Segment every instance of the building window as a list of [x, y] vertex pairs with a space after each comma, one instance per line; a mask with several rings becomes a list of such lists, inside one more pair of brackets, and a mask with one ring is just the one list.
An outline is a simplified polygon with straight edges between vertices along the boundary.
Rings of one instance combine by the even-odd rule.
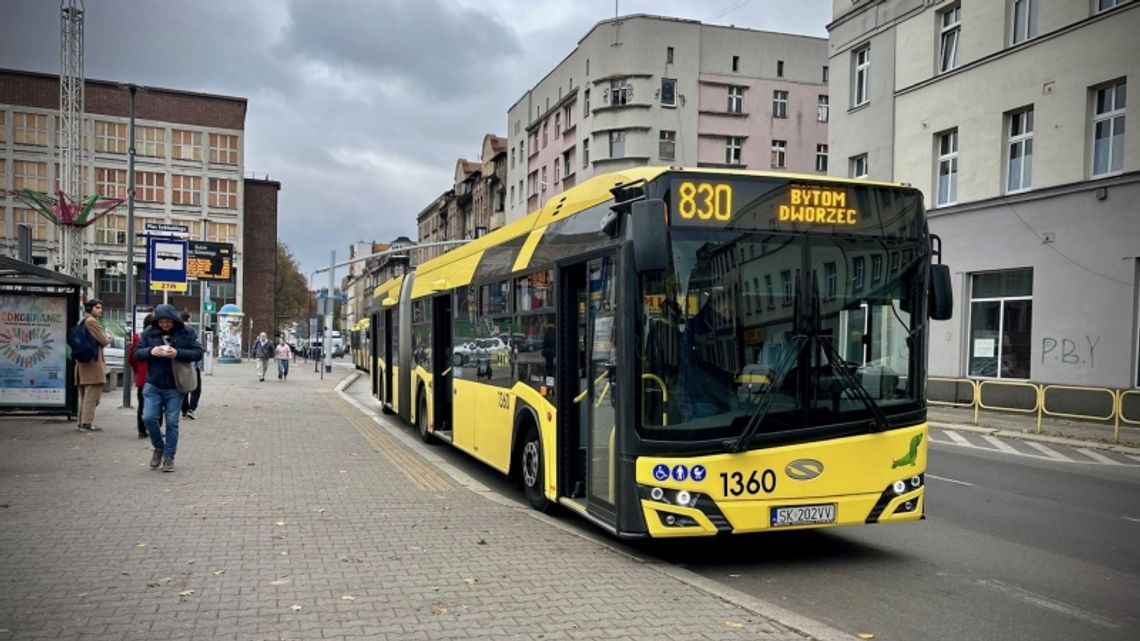
[[1092, 176], [1099, 176], [1121, 171], [1123, 167], [1124, 149], [1126, 93], [1126, 82], [1122, 81], [1095, 90], [1095, 113], [1093, 125]]
[[610, 86], [610, 105], [614, 106], [627, 105], [632, 98], [632, 87], [625, 78], [611, 79]]
[[585, 89], [583, 92], [583, 111], [582, 113], [583, 117], [588, 117], [590, 114], [590, 89]]
[[556, 185], [560, 180], [561, 163], [556, 159], [552, 162], [553, 168], [553, 181]]
[[1007, 180], [1007, 192], [1015, 192], [1029, 189], [1032, 185], [1033, 129], [1034, 108], [1030, 108], [1009, 114]]
[[7, 112], [3, 110], [0, 110], [0, 142], [6, 142], [6, 123], [7, 117], [6, 119]]
[[232, 223], [207, 221], [206, 224], [207, 229], [206, 240], [210, 242], [235, 243], [237, 239], [237, 231], [238, 227], [236, 223]]
[[1097, 0], [1096, 11], [1097, 13], [1105, 11], [1124, 4], [1131, 0]]
[[46, 192], [48, 184], [47, 172], [48, 168], [47, 162], [37, 162], [18, 160], [13, 160], [13, 188], [17, 190], [28, 189], [40, 192]]
[[1033, 38], [1036, 34], [1036, 23], [1037, 13], [1036, 0], [1012, 0], [1011, 13], [1011, 31], [1010, 42], [1012, 46]]
[[726, 142], [726, 151], [725, 164], [741, 164], [742, 151], [743, 141], [743, 137], [727, 137]]
[[822, 68], [822, 82], [826, 83], [829, 82], [829, 68], [826, 64]]
[[513, 205], [515, 204], [515, 186], [511, 184], [510, 189], [510, 204]]
[[21, 112], [13, 112], [14, 133], [13, 142], [17, 144], [43, 146], [48, 145], [48, 120], [47, 115]]
[[165, 129], [157, 127], [136, 126], [136, 153], [143, 156], [154, 157], [165, 157], [165, 139], [166, 141]]
[[773, 92], [773, 118], [787, 118], [788, 96], [788, 92], [777, 90]]
[[792, 274], [790, 270], [782, 270], [780, 274], [782, 287], [783, 297], [782, 304], [789, 307], [793, 302], [793, 291]]
[[833, 261], [828, 261], [824, 263], [825, 279], [825, 285], [824, 296], [825, 300], [833, 300], [837, 297], [838, 281], [838, 277], [837, 264]]
[[201, 161], [201, 132], [174, 129], [172, 132], [172, 159], [176, 160]]
[[96, 167], [95, 171], [96, 193], [104, 197], [111, 198], [126, 199], [128, 196], [128, 172], [125, 170]]
[[728, 88], [727, 99], [727, 111], [731, 113], [741, 114], [743, 110], [743, 100], [744, 88], [740, 86], [731, 86]]
[[562, 122], [561, 113], [555, 113], [555, 131], [554, 136], [556, 139], [561, 137], [561, 124]]
[[777, 60], [777, 70], [776, 74], [778, 78], [783, 78], [784, 74], [784, 60]]
[[572, 109], [573, 103], [564, 106], [562, 110], [562, 120], [564, 124], [564, 132], [568, 132], [575, 127], [572, 121]]
[[869, 163], [867, 154], [863, 154], [854, 156], [849, 159], [849, 173], [851, 178], [861, 179], [865, 179], [869, 177]]
[[97, 222], [95, 233], [96, 243], [114, 245], [126, 245], [127, 217], [120, 215], [106, 215]]
[[786, 167], [786, 160], [787, 142], [784, 140], [772, 140], [771, 153], [771, 164], [772, 168], [777, 168], [781, 169]]
[[825, 123], [829, 121], [829, 95], [818, 95], [817, 108], [817, 121]]
[[862, 256], [857, 256], [852, 259], [852, 268], [851, 279], [854, 292], [863, 292], [865, 284], [865, 258]]
[[1033, 269], [1018, 269], [1005, 271], [973, 274], [971, 280], [971, 307], [969, 353], [969, 375], [975, 377], [1028, 379], [1030, 375]]
[[586, 169], [589, 165], [590, 141], [589, 137], [582, 140], [582, 167]]
[[881, 281], [883, 273], [883, 256], [880, 254], [873, 254], [871, 257], [871, 281], [873, 284]]
[[573, 172], [573, 164], [572, 160], [573, 154], [573, 149], [563, 152], [562, 156], [564, 167], [563, 174], [564, 178], [569, 178]]
[[938, 148], [937, 182], [936, 205], [940, 206], [953, 204], [957, 202], [958, 151], [958, 129], [953, 129], [936, 136]]
[[854, 52], [853, 57], [854, 65], [853, 102], [853, 106], [857, 107], [869, 102], [869, 82], [870, 60], [870, 46], [868, 45]]
[[661, 91], [661, 105], [671, 107], [676, 106], [676, 79], [666, 78], [662, 78]]
[[543, 121], [542, 130], [542, 148], [546, 148], [548, 143], [548, 132], [549, 120]]
[[731, 67], [733, 72], [738, 72], [739, 68], [740, 56], [734, 55], [732, 58], [732, 65]]
[[136, 191], [135, 195], [137, 200], [142, 202], [161, 203], [165, 202], [165, 175], [157, 172], [148, 172], [136, 171], [135, 176]]
[[547, 182], [547, 167], [543, 166], [541, 169], [541, 178], [539, 183], [540, 193], [540, 199], [545, 199], [545, 195], [547, 190], [548, 183]]
[[47, 241], [49, 238], [49, 222], [40, 214], [34, 210], [26, 208], [17, 207], [14, 211], [13, 224], [13, 237], [18, 237], [18, 229], [19, 225], [25, 225], [30, 227], [32, 240], [37, 241]]
[[828, 144], [816, 144], [816, 160], [815, 167], [817, 172], [826, 173], [828, 166]]
[[510, 167], [515, 169], [516, 159], [516, 150], [513, 146], [510, 153]]
[[126, 124], [95, 121], [95, 148], [96, 152], [113, 153], [126, 153], [128, 149], [128, 128]]
[[659, 158], [663, 160], [675, 160], [676, 131], [664, 130], [660, 130], [659, 135]]
[[947, 72], [957, 67], [959, 59], [960, 19], [961, 8], [959, 4], [954, 6], [939, 13], [940, 29], [939, 72]]
[[666, 52], [666, 63], [671, 65], [674, 61], [674, 47], [668, 46]]
[[176, 205], [193, 206], [200, 206], [201, 202], [201, 176], [195, 176], [173, 174], [171, 183], [172, 197], [172, 204]]
[[625, 156], [625, 132], [621, 130], [611, 131], [609, 135], [609, 158], [619, 158]]
[[238, 137], [234, 135], [217, 134], [209, 133], [210, 155], [209, 159], [211, 163], [234, 165], [238, 165]]

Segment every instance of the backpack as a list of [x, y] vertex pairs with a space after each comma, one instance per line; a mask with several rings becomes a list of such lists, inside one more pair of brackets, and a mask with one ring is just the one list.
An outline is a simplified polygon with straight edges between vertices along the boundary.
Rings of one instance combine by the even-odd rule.
[[98, 356], [98, 344], [92, 336], [85, 323], [81, 321], [74, 327], [70, 331], [67, 338], [67, 345], [71, 348], [72, 357], [75, 361], [83, 363], [91, 362], [96, 360]]

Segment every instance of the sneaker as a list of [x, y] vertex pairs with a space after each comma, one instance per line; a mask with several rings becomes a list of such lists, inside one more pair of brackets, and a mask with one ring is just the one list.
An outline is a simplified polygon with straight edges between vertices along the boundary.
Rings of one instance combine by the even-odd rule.
[[162, 472], [175, 472], [174, 459], [171, 457], [163, 456], [161, 460], [161, 464]]
[[153, 469], [157, 469], [164, 458], [162, 449], [153, 449], [152, 456], [150, 462], [150, 467]]
[[102, 428], [94, 426], [90, 424], [86, 424], [84, 425], [79, 425], [77, 429], [81, 432], [96, 432], [103, 431]]
[[195, 420], [196, 419], [195, 412], [194, 410], [188, 410], [188, 411], [184, 416], [189, 419], [191, 420]]

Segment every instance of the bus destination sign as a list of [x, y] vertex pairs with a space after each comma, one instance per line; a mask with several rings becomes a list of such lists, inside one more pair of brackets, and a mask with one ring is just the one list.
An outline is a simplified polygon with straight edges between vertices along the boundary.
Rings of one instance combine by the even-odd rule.
[[792, 184], [788, 186], [786, 200], [777, 205], [777, 220], [782, 223], [787, 222], [799, 222], [811, 224], [853, 226], [858, 223], [857, 210], [848, 206], [848, 193], [841, 189], [832, 189], [816, 186], [801, 186]]
[[188, 248], [187, 277], [199, 280], [230, 281], [233, 275], [232, 261], [233, 257], [233, 245], [229, 243], [203, 242], [191, 241]]

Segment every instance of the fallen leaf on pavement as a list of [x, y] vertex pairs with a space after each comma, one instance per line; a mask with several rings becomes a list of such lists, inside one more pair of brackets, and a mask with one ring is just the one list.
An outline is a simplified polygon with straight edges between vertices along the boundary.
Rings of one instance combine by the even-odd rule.
[[195, 593], [193, 589], [188, 589], [190, 590], [186, 590], [179, 593], [179, 596], [190, 596], [194, 594]]
[[287, 524], [286, 523], [285, 521], [276, 521], [275, 524], [276, 526], [281, 527]]
[[725, 623], [728, 626], [734, 628], [744, 628], [744, 623], [732, 620], [726, 620]]
[[219, 576], [224, 574], [224, 570], [216, 570], [218, 571], [214, 571], [213, 574], [215, 576]]
[[432, 610], [433, 614], [438, 615], [444, 615], [448, 614], [448, 609], [445, 607], [437, 605], [433, 605]]
[[298, 604], [294, 604], [290, 606], [290, 609], [295, 612], [303, 609], [303, 606], [302, 606]]
[[148, 543], [144, 542], [143, 542], [136, 544], [135, 548], [144, 548], [148, 546]]
[[465, 581], [468, 585], [478, 584], [480, 579], [476, 578], [472, 577], [473, 578], [466, 578]]
[[164, 585], [171, 582], [173, 578], [169, 577], [162, 577], [159, 581], [159, 583]]
[[281, 585], [286, 585], [290, 583], [292, 579], [286, 578], [280, 578], [269, 583], [274, 586]]
[[871, 633], [864, 632], [862, 633], [858, 633], [858, 638], [866, 640], [873, 639], [875, 634]]
[[351, 602], [355, 601], [356, 596], [348, 595], [344, 595], [340, 597], [342, 601]]

